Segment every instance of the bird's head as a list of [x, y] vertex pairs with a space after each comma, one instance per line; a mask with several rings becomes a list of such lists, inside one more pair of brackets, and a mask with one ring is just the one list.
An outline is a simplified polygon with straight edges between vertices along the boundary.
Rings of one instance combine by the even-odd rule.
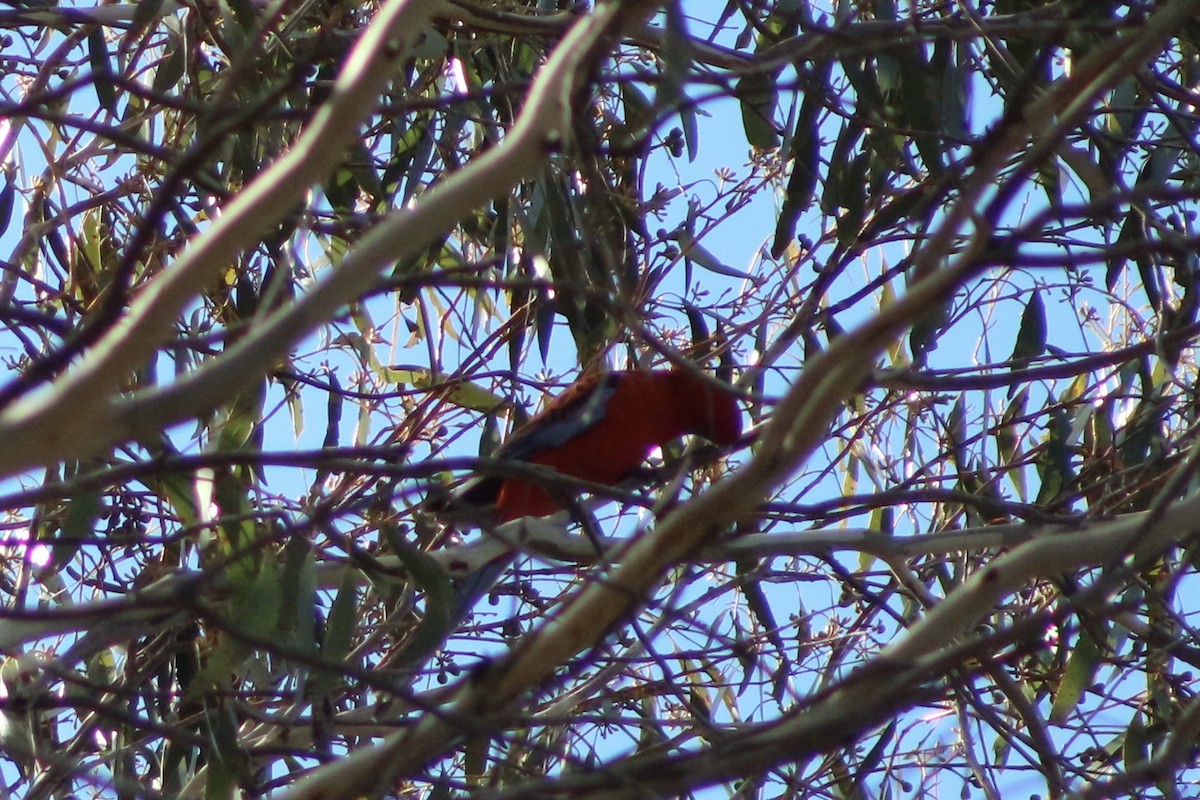
[[715, 382], [689, 370], [673, 369], [668, 374], [673, 385], [673, 392], [678, 407], [684, 410], [688, 425], [686, 432], [699, 435], [718, 445], [731, 446], [737, 443], [742, 433], [742, 411], [731, 388], [724, 388]]

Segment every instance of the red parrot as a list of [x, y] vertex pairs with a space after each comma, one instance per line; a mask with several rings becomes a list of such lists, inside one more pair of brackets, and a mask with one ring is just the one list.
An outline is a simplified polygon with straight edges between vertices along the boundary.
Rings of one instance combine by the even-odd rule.
[[[588, 375], [568, 387], [497, 450], [494, 458], [550, 466], [563, 475], [605, 485], [616, 485], [633, 475], [655, 447], [663, 446], [685, 434], [697, 434], [717, 444], [731, 447], [741, 435], [741, 413], [734, 396], [691, 372], [673, 369], [649, 372], [625, 371]], [[489, 517], [497, 524], [528, 516], [547, 516], [563, 508], [548, 491], [535, 482], [512, 478], [478, 478], [461, 496], [475, 506], [495, 506]]]
[[[663, 446], [685, 434], [696, 434], [720, 445], [733, 446], [742, 433], [741, 411], [733, 394], [691, 371], [671, 369], [655, 371], [622, 371], [587, 375], [568, 387], [498, 449], [494, 458], [550, 466], [563, 475], [605, 485], [617, 485], [633, 475], [655, 447]], [[509, 477], [477, 477], [460, 494], [460, 499], [475, 507], [490, 507], [489, 519], [496, 525], [525, 517], [552, 515], [563, 508], [538, 482]], [[458, 606], [453, 621], [456, 625], [513, 559], [511, 555], [492, 562], [466, 578], [458, 590]]]

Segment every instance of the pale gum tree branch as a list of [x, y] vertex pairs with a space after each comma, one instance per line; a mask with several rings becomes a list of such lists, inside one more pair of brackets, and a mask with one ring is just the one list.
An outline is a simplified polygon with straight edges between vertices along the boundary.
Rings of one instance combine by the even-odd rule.
[[[975, 219], [977, 227], [964, 250], [947, 266], [942, 266], [954, 250], [954, 243], [1014, 154], [1018, 164], [1009, 181], [1027, 177], [1104, 91], [1152, 56], [1200, 7], [1198, 0], [1178, 0], [1159, 9], [1138, 31], [1095, 49], [1074, 70], [1031, 101], [1020, 116], [1011, 118], [978, 150], [979, 160], [964, 177], [960, 196], [933, 234], [914, 255], [915, 283], [901, 299], [815, 357], [778, 406], [760, 438], [758, 452], [745, 467], [689, 501], [631, 543], [620, 563], [606, 578], [590, 582], [568, 601], [562, 612], [518, 642], [509, 654], [463, 681], [443, 714], [424, 714], [416, 725], [312, 774], [285, 796], [289, 798], [343, 796], [343, 780], [353, 780], [350, 790], [391, 786], [397, 776], [414, 775], [456, 744], [467, 732], [487, 729], [490, 716], [507, 711], [522, 694], [543, 684], [564, 661], [591, 646], [629, 614], [674, 564], [698, 552], [723, 526], [748, 513], [818, 447], [845, 398], [856, 390], [886, 346], [975, 275], [991, 234], [985, 219]], [[594, 776], [600, 797], [627, 797], [631, 784], [642, 791], [678, 792], [682, 786], [696, 786], [770, 766], [801, 751], [816, 752], [838, 736], [855, 736], [886, 718], [886, 711], [908, 703], [912, 688], [928, 677], [928, 647], [920, 653], [900, 646], [904, 660], [887, 659], [893, 666], [876, 680], [851, 680], [843, 689], [780, 722], [704, 753], [617, 767]], [[936, 649], [953, 641], [953, 632], [931, 630], [922, 643]], [[1088, 558], [1088, 550], [1074, 547], [1076, 560]]]
[[[722, 563], [744, 558], [762, 559], [779, 557], [826, 556], [841, 552], [865, 553], [883, 560], [895, 571], [903, 569], [906, 559], [1011, 548], [1038, 538], [1054, 538], [1081, 531], [1080, 527], [1009, 524], [909, 536], [896, 536], [869, 529], [804, 530], [785, 533], [753, 534], [706, 545], [695, 557], [696, 562]], [[52, 610], [44, 609], [25, 617], [0, 618], [0, 652], [12, 652], [49, 637], [85, 630], [103, 630], [103, 636], [94, 637], [97, 643], [116, 644], [128, 625], [146, 625], [187, 607], [197, 592], [223, 592], [223, 580], [198, 571], [177, 571], [147, 587], [120, 598], [79, 604], [67, 603]], [[426, 555], [452, 575], [466, 575], [514, 549], [541, 560], [582, 565], [616, 562], [629, 542], [625, 538], [603, 537], [593, 540], [569, 531], [561, 520], [550, 518], [509, 522], [497, 528], [492, 535], [467, 544], [445, 547]], [[398, 556], [376, 557], [369, 568], [361, 564], [329, 562], [317, 566], [318, 585], [328, 589], [341, 586], [349, 573], [364, 586], [374, 579], [406, 579], [406, 568]], [[1145, 517], [1140, 513], [1120, 520], [1136, 526]]]
[[153, 408], [154, 389], [145, 397], [119, 398], [121, 388], [132, 371], [144, 364], [168, 337], [179, 314], [241, 251], [253, 245], [263, 233], [284, 218], [314, 182], [322, 179], [335, 168], [394, 73], [393, 67], [414, 42], [439, 4], [438, 0], [388, 0], [349, 55], [329, 96], [292, 148], [232, 200], [209, 229], [195, 236], [179, 259], [141, 289], [127, 311], [81, 359], [47, 389], [38, 389], [0, 412], [0, 474], [8, 474], [68, 458], [83, 457], [211, 407], [263, 371], [260, 363], [238, 381], [223, 377], [218, 384], [193, 378], [185, 381], [198, 392], [195, 404], [180, 400], [178, 392], [164, 391], [172, 403], [157, 412]]
[[[169, 386], [137, 395], [121, 402], [113, 415], [124, 424], [151, 431], [218, 402], [246, 382], [246, 375], [260, 376], [310, 330], [327, 320], [373, 285], [383, 266], [419, 252], [485, 201], [507, 192], [521, 180], [538, 172], [550, 150], [564, 146], [571, 131], [571, 97], [589, 56], [594, 55], [594, 43], [606, 30], [594, 16], [586, 27], [577, 26], [564, 40], [580, 48], [572, 61], [549, 62], [540, 72], [547, 78], [536, 82], [516, 124], [498, 147], [491, 149], [419, 198], [414, 207], [394, 210], [374, 225], [345, 258], [304, 295], [254, 325], [239, 342], [189, 376]], [[147, 426], [143, 420], [156, 420]]]
[[1196, 531], [1200, 524], [1200, 492], [1165, 506], [1162, 510], [1139, 513], [1111, 522], [1090, 524], [1078, 530], [1061, 530], [1029, 542], [997, 558], [973, 575], [916, 623], [900, 638], [881, 652], [880, 657], [889, 661], [912, 662], [929, 656], [966, 632], [995, 607], [1002, 598], [1025, 587], [1034, 579], [1050, 577], [1088, 566], [1102, 566], [1124, 558], [1157, 554], [1174, 542]]
[[[647, 791], [676, 792], [774, 766], [785, 753], [788, 760], [797, 760], [855, 740], [901, 708], [909, 707], [915, 694], [936, 683], [943, 671], [958, 666], [952, 651], [956, 639], [993, 609], [1002, 596], [1025, 587], [1032, 579], [1084, 567], [1104, 565], [1126, 554], [1153, 554], [1177, 539], [1183, 531], [1194, 531], [1200, 518], [1200, 494], [1167, 507], [1159, 518], [1152, 512], [1137, 513], [1112, 523], [1095, 523], [1077, 532], [1057, 530], [999, 558], [956, 589], [899, 640], [833, 692], [799, 712], [753, 729], [740, 729], [730, 739], [700, 753], [652, 760], [612, 777], [569, 779], [549, 785], [539, 784], [538, 791], [596, 799], [625, 797], [621, 785], [633, 784]], [[498, 795], [496, 800], [508, 796], [521, 797], [528, 786]]]
[[[1044, 526], [1025, 524], [1005, 524], [919, 535], [898, 536], [871, 529], [818, 529], [746, 535], [705, 545], [693, 558], [698, 563], [724, 563], [746, 558], [761, 559], [810, 556], [830, 556], [836, 553], [862, 553], [878, 558], [894, 568], [913, 558], [1009, 549], [1038, 537], [1053, 537], [1066, 530], [1077, 531], [1079, 526]], [[587, 566], [612, 563], [621, 558], [629, 541], [616, 537], [583, 537], [569, 530], [564, 523], [550, 518], [510, 522], [496, 528], [493, 534], [470, 543], [445, 547], [426, 555], [453, 576], [467, 575], [513, 549], [542, 561]], [[363, 585], [371, 581], [360, 565], [328, 562], [318, 567], [318, 581], [324, 588], [336, 588], [346, 580], [347, 572], [356, 573]], [[372, 565], [385, 575], [405, 575], [403, 562], [398, 556], [379, 556]], [[0, 620], [0, 644], [3, 640], [4, 621]]]
[[[123, 28], [131, 26], [138, 12], [138, 5], [131, 3], [124, 4], [99, 5], [84, 7], [32, 7], [0, 12], [0, 28], [13, 28], [33, 25], [49, 27], [63, 27], [72, 25], [95, 24]], [[186, 5], [178, 0], [164, 0], [154, 15], [159, 18], [175, 13]]]

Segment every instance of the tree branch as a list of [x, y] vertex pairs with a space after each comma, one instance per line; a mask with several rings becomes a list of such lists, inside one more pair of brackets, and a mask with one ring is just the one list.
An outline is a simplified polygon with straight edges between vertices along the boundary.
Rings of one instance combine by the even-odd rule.
[[[413, 728], [390, 737], [375, 747], [362, 750], [295, 787], [290, 797], [317, 797], [317, 787], [333, 788], [335, 779], [352, 775], [358, 780], [377, 769], [383, 782], [397, 775], [414, 774], [490, 716], [505, 709], [523, 693], [544, 683], [565, 660], [593, 645], [636, 607], [670, 566], [694, 554], [721, 528], [750, 511], [819, 445], [845, 397], [857, 389], [884, 348], [977, 273], [992, 236], [987, 224], [1012, 196], [1002, 191], [950, 267], [942, 266], [956, 247], [960, 233], [995, 187], [994, 180], [1021, 147], [1032, 141], [1018, 165], [1018, 174], [1030, 175], [1096, 97], [1158, 49], [1200, 6], [1198, 0], [1180, 0], [1161, 9], [1136, 34], [1096, 49], [1068, 76], [1032, 102], [1021, 118], [1009, 117], [979, 151], [976, 162], [964, 178], [959, 200], [948, 209], [941, 225], [914, 256], [914, 274], [919, 278], [904, 297], [852, 332], [834, 340], [829, 349], [812, 360], [764, 428], [755, 457], [744, 468], [687, 503], [630, 544], [621, 564], [602, 580], [590, 582], [568, 602], [560, 614], [529, 634], [505, 657], [464, 682], [444, 715], [427, 715]], [[754, 768], [743, 756], [752, 751], [754, 763], [770, 766], [803, 742], [812, 747], [814, 734], [839, 729], [845, 736], [862, 729], [847, 724], [847, 708], [864, 709], [862, 727], [875, 723], [878, 710], [896, 703], [896, 691], [917, 687], [922, 675], [907, 668], [902, 680], [857, 682], [853, 692], [841, 693], [774, 727], [749, 750], [747, 741], [725, 750], [719, 767], [708, 752], [679, 759], [688, 767], [675, 772], [672, 793]], [[624, 786], [628, 776], [619, 769], [607, 774]]]
[[[164, 408], [151, 411], [160, 392], [124, 401], [117, 398], [130, 373], [142, 365], [168, 337], [179, 314], [232, 261], [286, 215], [312, 184], [330, 173], [358, 134], [358, 125], [375, 106], [397, 63], [417, 38], [438, 4], [437, 0], [389, 0], [349, 55], [328, 99], [292, 148], [228, 204], [212, 227], [197, 236], [181, 257], [140, 291], [126, 314], [75, 366], [45, 390], [33, 392], [0, 413], [0, 439], [7, 444], [0, 453], [0, 473], [7, 474], [68, 458], [86, 456], [214, 405], [238, 387], [262, 373], [262, 361], [236, 381], [223, 377], [201, 381], [195, 402], [187, 402], [178, 391], [165, 390]], [[271, 353], [287, 351], [277, 345]]]

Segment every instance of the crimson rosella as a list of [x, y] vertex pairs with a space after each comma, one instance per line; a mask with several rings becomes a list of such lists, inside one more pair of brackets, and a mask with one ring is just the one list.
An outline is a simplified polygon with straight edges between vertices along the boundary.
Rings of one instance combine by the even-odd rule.
[[[655, 371], [621, 371], [588, 375], [568, 387], [497, 450], [494, 458], [548, 466], [565, 476], [607, 485], [616, 485], [632, 476], [655, 447], [663, 446], [685, 434], [696, 434], [722, 446], [735, 445], [742, 431], [741, 411], [733, 394], [691, 370], [671, 369]], [[475, 507], [490, 507], [488, 517], [495, 525], [525, 517], [548, 516], [563, 508], [555, 493], [532, 481], [510, 477], [488, 476], [475, 479], [459, 497]], [[512, 560], [511, 556], [498, 560], [467, 577], [459, 591], [456, 624]]]

